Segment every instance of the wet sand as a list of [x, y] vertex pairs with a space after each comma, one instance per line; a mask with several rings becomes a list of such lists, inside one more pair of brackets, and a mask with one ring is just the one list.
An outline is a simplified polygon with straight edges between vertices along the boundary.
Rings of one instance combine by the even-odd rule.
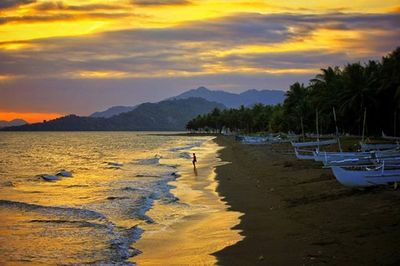
[[211, 140], [201, 146], [192, 149], [191, 152], [198, 154], [198, 163], [195, 171], [189, 159], [187, 164], [181, 165], [178, 169], [181, 176], [169, 184], [175, 187], [171, 191], [179, 200], [172, 204], [164, 204], [160, 201], [156, 202], [151, 210], [145, 214], [154, 219], [155, 223], [140, 225], [144, 230], [142, 237], [134, 246], [144, 253], [130, 259], [140, 265], [216, 265], [217, 259], [212, 254], [243, 239], [239, 230], [231, 229], [240, 222], [239, 217], [243, 214], [235, 211], [228, 211], [228, 207], [216, 191], [218, 184], [216, 180], [215, 167], [222, 164], [215, 153], [221, 148]]
[[278, 152], [289, 148], [284, 146], [276, 146], [260, 145], [256, 146], [244, 145], [234, 141], [233, 138], [220, 136], [215, 140], [218, 144], [225, 147], [220, 153], [220, 159], [233, 163], [217, 167], [218, 191], [231, 206], [231, 210], [244, 213], [235, 229], [242, 230], [243, 240], [216, 253], [219, 265], [400, 265], [400, 191], [389, 188], [355, 189], [346, 188], [337, 182], [329, 169], [323, 169], [319, 163], [295, 160], [295, 156]]

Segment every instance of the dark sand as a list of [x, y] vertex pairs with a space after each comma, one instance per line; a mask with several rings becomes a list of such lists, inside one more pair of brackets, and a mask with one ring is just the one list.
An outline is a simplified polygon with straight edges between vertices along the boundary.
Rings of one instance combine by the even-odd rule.
[[355, 189], [346, 188], [337, 182], [329, 169], [323, 169], [319, 163], [295, 160], [294, 155], [286, 155], [275, 151], [286, 148], [274, 146], [273, 151], [269, 145], [254, 146], [241, 144], [228, 137], [220, 137], [216, 139], [216, 143], [226, 147], [221, 152], [220, 159], [233, 163], [217, 167], [217, 178], [220, 183], [218, 190], [230, 205], [232, 210], [245, 213], [236, 229], [242, 229], [245, 240], [216, 253], [220, 265], [400, 265], [400, 190], [395, 191], [391, 188]]

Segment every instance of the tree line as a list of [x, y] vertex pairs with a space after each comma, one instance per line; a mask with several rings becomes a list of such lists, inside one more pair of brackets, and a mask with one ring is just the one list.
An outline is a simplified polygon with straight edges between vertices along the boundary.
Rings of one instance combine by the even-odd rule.
[[238, 109], [215, 109], [210, 113], [196, 117], [187, 123], [187, 129], [193, 131], [219, 132], [226, 130], [243, 133], [268, 132], [285, 132], [292, 131], [296, 133], [309, 132], [316, 132], [316, 121], [318, 116], [318, 125], [319, 133], [334, 133], [337, 127], [340, 133], [360, 135], [364, 132], [368, 135], [380, 135], [382, 131], [389, 135], [399, 135], [400, 121], [400, 47], [378, 61], [371, 60], [363, 64], [359, 62], [348, 64], [341, 68], [337, 66], [324, 69], [305, 85], [297, 82], [291, 85], [287, 92], [283, 104], [272, 106], [258, 104], [248, 107], [242, 106]]

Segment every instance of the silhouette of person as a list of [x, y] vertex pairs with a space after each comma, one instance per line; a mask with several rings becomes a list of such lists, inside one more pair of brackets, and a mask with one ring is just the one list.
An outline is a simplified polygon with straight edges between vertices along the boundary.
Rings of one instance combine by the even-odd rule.
[[192, 161], [194, 168], [196, 168], [196, 164], [197, 160], [195, 153], [193, 153], [193, 160]]

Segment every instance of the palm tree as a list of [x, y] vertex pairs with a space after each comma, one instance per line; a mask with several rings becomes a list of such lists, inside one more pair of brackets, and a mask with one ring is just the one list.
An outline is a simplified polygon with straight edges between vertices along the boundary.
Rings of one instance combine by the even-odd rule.
[[366, 74], [365, 69], [360, 63], [347, 64], [343, 71], [343, 79], [344, 85], [343, 89], [339, 95], [339, 99], [342, 104], [340, 109], [341, 113], [346, 115], [346, 119], [349, 127], [357, 121], [356, 125], [358, 125], [358, 134], [361, 134], [362, 125], [361, 125], [365, 107], [368, 110], [372, 110], [376, 103], [376, 90], [374, 90], [372, 85]]

